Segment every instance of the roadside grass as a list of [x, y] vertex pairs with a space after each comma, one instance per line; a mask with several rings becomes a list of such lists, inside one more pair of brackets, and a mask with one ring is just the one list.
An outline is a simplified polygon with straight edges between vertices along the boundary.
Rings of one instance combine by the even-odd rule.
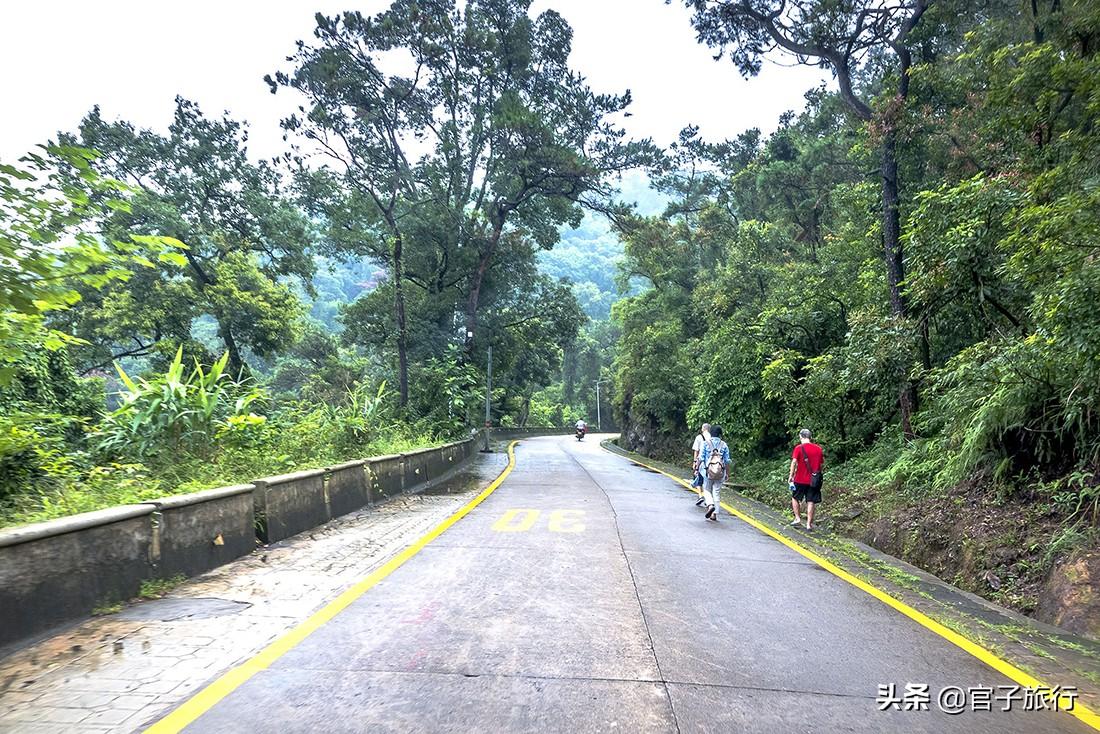
[[139, 591], [138, 596], [143, 599], [149, 600], [162, 598], [187, 580], [185, 576], [180, 573], [171, 577], [163, 579], [150, 579], [142, 581]]
[[92, 616], [106, 616], [120, 612], [123, 608], [123, 603], [105, 603], [93, 608], [92, 612]]
[[1037, 656], [1046, 658], [1052, 660], [1058, 659], [1052, 654], [1041, 646], [1031, 642], [1025, 641], [1020, 642], [1030, 651]]
[[[136, 599], [151, 600], [163, 598], [176, 588], [187, 581], [187, 577], [182, 574], [177, 574], [167, 578], [148, 579], [141, 582]], [[91, 616], [107, 616], [122, 611], [127, 604], [123, 602], [105, 602], [93, 608]]]
[[[853, 536], [951, 582], [955, 586], [1030, 616], [1036, 613], [1042, 589], [1059, 563], [1087, 549], [1100, 549], [1100, 527], [1091, 527], [1081, 502], [1091, 497], [1074, 474], [1057, 480], [1043, 480], [1030, 474], [1013, 477], [976, 475], [954, 486], [937, 486], [932, 480], [935, 457], [922, 457], [920, 466], [895, 440], [884, 438], [856, 455], [826, 467], [826, 498], [818, 511], [822, 527]], [[778, 455], [771, 458], [743, 458], [735, 464], [735, 487], [741, 494], [784, 513], [790, 505], [786, 482], [790, 456]], [[874, 567], [900, 585], [920, 593], [913, 581], [888, 568]], [[846, 549], [839, 549], [863, 564]]]
[[1074, 652], [1080, 655], [1096, 662], [1096, 667], [1086, 672], [1081, 673], [1090, 679], [1100, 683], [1100, 650], [1083, 646], [1077, 643], [1052, 635], [1044, 635], [1044, 639], [1051, 644], [1057, 647]]
[[159, 457], [146, 464], [107, 464], [60, 477], [44, 477], [34, 490], [0, 502], [0, 528], [46, 521], [71, 515], [249, 481], [261, 477], [330, 465], [367, 457], [401, 452], [445, 442], [446, 437], [411, 430], [394, 431], [357, 446], [339, 446], [324, 442], [320, 437], [287, 436], [274, 446], [228, 447], [208, 457], [195, 456], [182, 452], [176, 455]]

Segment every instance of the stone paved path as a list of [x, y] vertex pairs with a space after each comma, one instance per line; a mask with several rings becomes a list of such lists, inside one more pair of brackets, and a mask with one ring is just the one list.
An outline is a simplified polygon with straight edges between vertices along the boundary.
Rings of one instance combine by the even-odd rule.
[[141, 602], [115, 614], [94, 618], [21, 650], [0, 661], [0, 734], [70, 734], [135, 731], [183, 700], [218, 673], [246, 659], [450, 515], [502, 470], [508, 458], [499, 453], [481, 457], [475, 467], [428, 494], [400, 497], [388, 503], [340, 518], [312, 531], [256, 551], [251, 555], [184, 583], [161, 600]]

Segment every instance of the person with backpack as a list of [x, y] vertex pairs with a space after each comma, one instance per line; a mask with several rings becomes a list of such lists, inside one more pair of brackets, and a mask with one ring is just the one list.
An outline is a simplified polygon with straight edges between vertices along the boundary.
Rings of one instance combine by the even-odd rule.
[[793, 450], [789, 471], [789, 488], [791, 492], [791, 503], [794, 519], [790, 524], [795, 527], [801, 524], [800, 504], [804, 499], [806, 503], [806, 530], [814, 530], [814, 506], [822, 501], [821, 488], [823, 477], [824, 463], [822, 447], [811, 441], [811, 432], [807, 429], [802, 429], [799, 434], [800, 442]]
[[703, 468], [704, 479], [703, 484], [703, 498], [706, 509], [705, 519], [717, 521], [717, 509], [720, 503], [720, 493], [723, 483], [728, 480], [730, 465], [730, 455], [728, 445], [721, 440], [722, 430], [720, 426], [716, 425], [711, 427], [709, 439], [704, 442], [701, 454], [700, 463]]
[[[693, 476], [691, 486], [698, 490], [702, 488], [704, 479], [703, 472], [703, 466], [701, 462], [701, 455], [704, 444], [710, 439], [710, 423], [703, 423], [699, 431], [695, 436], [692, 447], [692, 468]], [[705, 501], [701, 493], [695, 505], [701, 507]]]

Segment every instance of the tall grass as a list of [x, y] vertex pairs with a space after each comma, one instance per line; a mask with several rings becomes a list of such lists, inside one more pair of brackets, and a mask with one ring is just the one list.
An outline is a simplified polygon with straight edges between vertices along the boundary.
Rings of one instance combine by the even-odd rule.
[[261, 388], [247, 381], [230, 379], [225, 373], [225, 357], [206, 369], [197, 363], [191, 371], [184, 370], [179, 352], [164, 374], [135, 380], [119, 369], [124, 387], [119, 408], [108, 415], [64, 456], [64, 461], [37, 464], [18, 492], [6, 494], [0, 504], [0, 527], [42, 521], [73, 514], [251, 480], [260, 477], [427, 446], [451, 437], [427, 425], [413, 425], [396, 417], [385, 383], [351, 389], [342, 401], [330, 404], [299, 401], [275, 405]]

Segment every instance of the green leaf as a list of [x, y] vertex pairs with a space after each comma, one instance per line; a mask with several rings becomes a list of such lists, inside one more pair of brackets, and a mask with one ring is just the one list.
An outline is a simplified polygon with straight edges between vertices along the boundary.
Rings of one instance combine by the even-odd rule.
[[180, 267], [184, 267], [188, 264], [185, 256], [177, 252], [163, 252], [158, 255], [159, 261]]

